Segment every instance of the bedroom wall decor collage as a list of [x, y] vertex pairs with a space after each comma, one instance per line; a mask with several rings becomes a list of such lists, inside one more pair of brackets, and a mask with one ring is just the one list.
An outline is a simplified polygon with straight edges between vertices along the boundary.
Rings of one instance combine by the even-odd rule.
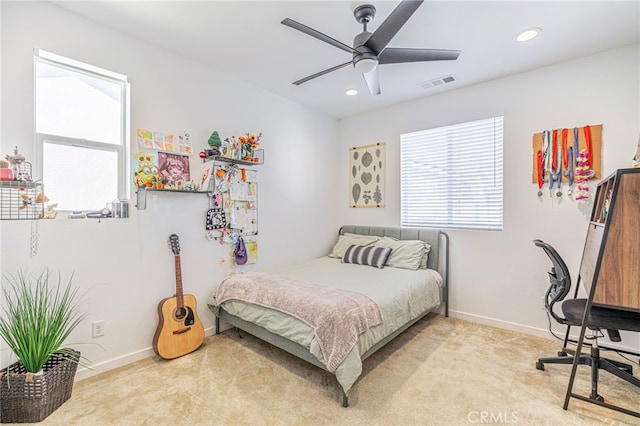
[[211, 241], [216, 240], [222, 244], [229, 244], [229, 258], [231, 267], [235, 265], [233, 254], [241, 239], [247, 253], [247, 264], [257, 263], [258, 257], [257, 171], [243, 166], [248, 163], [249, 167], [260, 164], [262, 160], [254, 155], [262, 136], [261, 132], [257, 137], [253, 133], [226, 138], [223, 142], [218, 132], [214, 131], [207, 142], [209, 148], [202, 151], [196, 161], [192, 161], [194, 152], [189, 131], [179, 135], [146, 129], [137, 129], [136, 134], [140, 151], [133, 156], [136, 161], [133, 175], [134, 184], [138, 187], [185, 192], [197, 192], [208, 193], [210, 206], [204, 213], [204, 224], [206, 238]]

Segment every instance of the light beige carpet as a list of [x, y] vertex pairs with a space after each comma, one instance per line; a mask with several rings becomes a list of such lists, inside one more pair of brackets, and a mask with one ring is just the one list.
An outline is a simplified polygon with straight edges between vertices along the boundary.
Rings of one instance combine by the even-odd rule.
[[[204, 346], [192, 354], [170, 361], [154, 357], [78, 382], [74, 386], [72, 398], [42, 423], [49, 425], [366, 425], [468, 425], [494, 423], [528, 425], [640, 425], [640, 419], [572, 398], [568, 411], [561, 409], [570, 373], [570, 366], [548, 364], [545, 371], [536, 371], [535, 362], [539, 356], [554, 356], [562, 344], [558, 341], [534, 337], [437, 315], [429, 315], [364, 362], [364, 374], [351, 391], [349, 408], [342, 408], [340, 389], [333, 376], [247, 334], [240, 339], [234, 329], [206, 339]], [[601, 376], [600, 392], [609, 402], [640, 410], [640, 389], [603, 372]], [[575, 391], [588, 395], [590, 387], [588, 367], [580, 366]], [[636, 357], [634, 374], [640, 370]]]

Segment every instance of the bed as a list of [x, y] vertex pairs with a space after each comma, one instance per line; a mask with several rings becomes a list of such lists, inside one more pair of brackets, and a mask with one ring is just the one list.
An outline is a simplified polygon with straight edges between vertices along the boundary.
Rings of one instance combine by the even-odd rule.
[[[251, 272], [233, 275], [217, 285], [208, 303], [209, 308], [216, 314], [216, 333], [220, 333], [221, 321], [257, 337], [335, 375], [342, 389], [342, 405], [347, 408], [349, 391], [362, 372], [362, 362], [428, 313], [437, 310], [448, 317], [448, 235], [440, 230], [425, 229], [346, 225], [340, 228], [337, 242], [329, 256], [271, 270], [267, 273]], [[353, 327], [343, 314], [334, 325], [329, 325], [332, 314], [328, 308], [310, 318], [303, 317], [299, 310], [332, 297], [352, 306], [344, 308], [354, 314]], [[366, 251], [370, 264], [376, 253], [375, 262], [387, 262], [382, 268], [367, 264], [362, 255], [355, 257], [368, 246], [376, 249]], [[271, 301], [282, 296], [292, 299], [287, 310], [272, 306]], [[414, 249], [422, 244], [425, 249], [422, 256]], [[312, 292], [298, 295], [298, 287]], [[263, 281], [263, 286], [258, 290], [258, 284]], [[334, 339], [328, 344], [326, 338]], [[381, 260], [378, 255], [387, 257]]]

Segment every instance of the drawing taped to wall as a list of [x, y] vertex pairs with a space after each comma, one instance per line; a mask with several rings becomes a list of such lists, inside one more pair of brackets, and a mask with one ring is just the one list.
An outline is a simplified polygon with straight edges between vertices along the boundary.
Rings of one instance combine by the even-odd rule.
[[371, 207], [380, 208], [385, 206], [385, 170], [386, 166], [385, 161], [385, 142], [355, 147], [349, 149], [350, 160], [349, 161], [349, 206], [353, 208], [366, 207]]
[[164, 178], [169, 185], [182, 182], [182, 183], [190, 181], [190, 176], [189, 157], [185, 155], [180, 155], [163, 152], [158, 152], [159, 172], [162, 178]]

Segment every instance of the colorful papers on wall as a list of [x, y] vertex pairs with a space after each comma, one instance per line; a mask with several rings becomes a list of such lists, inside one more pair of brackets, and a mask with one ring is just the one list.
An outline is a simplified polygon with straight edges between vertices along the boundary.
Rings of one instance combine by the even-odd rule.
[[174, 152], [183, 154], [192, 155], [193, 151], [191, 144], [190, 134], [187, 132], [181, 135], [177, 135], [145, 129], [137, 129], [137, 138], [140, 148], [160, 150], [168, 152]]
[[247, 251], [248, 257], [247, 264], [256, 264], [258, 261], [258, 241], [256, 240], [251, 240], [245, 239], [245, 246]]
[[222, 206], [225, 211], [228, 224], [231, 229], [235, 230], [241, 235], [256, 235], [258, 231], [257, 201], [258, 183], [257, 171], [249, 169], [239, 168], [236, 166], [217, 164], [210, 173], [214, 176], [215, 183], [212, 190], [220, 194], [221, 202]]

